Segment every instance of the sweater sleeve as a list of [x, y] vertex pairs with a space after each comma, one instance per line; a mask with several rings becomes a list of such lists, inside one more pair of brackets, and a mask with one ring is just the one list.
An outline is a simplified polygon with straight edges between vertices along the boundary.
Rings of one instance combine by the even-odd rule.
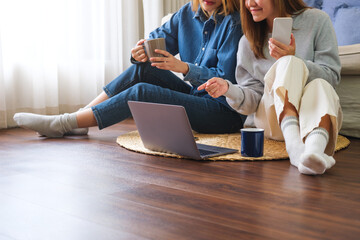
[[264, 86], [262, 82], [250, 76], [247, 72], [242, 70], [238, 72], [243, 72], [242, 79], [236, 79], [240, 81], [235, 85], [228, 81], [229, 87], [228, 91], [225, 94], [227, 103], [236, 111], [244, 115], [249, 115], [256, 112], [259, 103], [263, 94]]
[[234, 110], [240, 113], [245, 115], [249, 115], [256, 112], [259, 103], [263, 94], [264, 89], [264, 85], [262, 81], [258, 79], [250, 73], [255, 66], [256, 69], [256, 61], [251, 59], [255, 58], [251, 50], [245, 37], [240, 40], [237, 55], [236, 79], [237, 84], [233, 84], [228, 80], [229, 89], [225, 94], [227, 102]]
[[317, 78], [321, 78], [327, 81], [334, 87], [339, 84], [340, 80], [340, 76], [341, 66], [339, 57], [338, 52], [338, 46], [335, 32], [330, 19], [326, 14], [322, 14], [322, 18], [317, 20], [321, 22], [319, 22], [319, 28], [316, 32], [314, 41], [315, 41], [314, 57], [313, 61], [309, 60], [304, 61], [306, 65], [309, 70], [309, 75], [307, 83]]

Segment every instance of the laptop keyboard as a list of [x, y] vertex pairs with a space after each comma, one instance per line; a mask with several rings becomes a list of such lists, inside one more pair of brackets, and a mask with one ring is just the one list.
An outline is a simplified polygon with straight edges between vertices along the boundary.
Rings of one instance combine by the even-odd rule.
[[203, 149], [199, 149], [200, 155], [203, 156], [210, 155], [211, 154], [215, 154], [219, 152], [214, 151], [205, 150]]

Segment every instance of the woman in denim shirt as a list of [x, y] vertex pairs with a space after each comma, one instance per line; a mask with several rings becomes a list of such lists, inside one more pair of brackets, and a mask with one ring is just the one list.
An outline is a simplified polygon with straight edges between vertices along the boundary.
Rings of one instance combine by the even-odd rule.
[[[245, 117], [235, 111], [227, 104], [225, 97], [213, 98], [203, 90], [198, 92], [197, 87], [213, 77], [220, 77], [236, 83], [235, 77], [236, 57], [238, 42], [242, 35], [239, 12], [239, 0], [194, 0], [185, 5], [177, 12], [171, 18], [167, 23], [150, 33], [150, 39], [157, 38], [165, 38], [168, 51], [156, 50], [165, 57], [148, 59], [143, 47], [144, 40], [140, 40], [131, 52], [131, 60], [133, 65], [105, 87], [102, 93], [83, 109], [75, 113], [49, 116], [38, 115], [27, 113], [21, 113], [15, 114], [14, 119], [20, 126], [32, 129], [45, 136], [52, 137], [61, 137], [65, 134], [87, 134], [87, 127], [97, 126], [101, 129], [122, 121], [131, 115], [127, 102], [130, 100], [179, 105], [185, 106], [192, 128], [196, 131], [206, 133], [226, 133], [237, 132], [243, 125]], [[172, 71], [184, 74], [184, 81], [171, 72]], [[173, 56], [180, 53], [181, 61]]]

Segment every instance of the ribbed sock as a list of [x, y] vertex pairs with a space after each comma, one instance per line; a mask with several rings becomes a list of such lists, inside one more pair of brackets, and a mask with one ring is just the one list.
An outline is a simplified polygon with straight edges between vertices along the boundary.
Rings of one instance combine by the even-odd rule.
[[305, 152], [312, 153], [322, 153], [324, 152], [329, 140], [329, 134], [326, 129], [318, 127], [319, 128], [315, 128], [312, 132], [311, 131], [308, 135], [305, 142]]
[[298, 165], [300, 161], [300, 157], [303, 152], [305, 147], [301, 139], [300, 134], [299, 121], [297, 117], [293, 116], [289, 116], [284, 118], [281, 123], [281, 129], [285, 140], [286, 148], [287, 151], [289, 155], [290, 161], [292, 165], [298, 167]]
[[324, 152], [329, 140], [329, 134], [326, 129], [318, 127], [314, 129], [307, 137], [305, 143], [305, 152], [301, 155], [299, 164], [298, 168], [301, 173], [311, 175], [322, 174], [328, 169], [332, 167], [335, 163], [335, 159], [332, 157], [325, 154]]
[[70, 131], [78, 127], [77, 124], [76, 113], [67, 114], [67, 113], [60, 115], [53, 115], [49, 116], [29, 113], [16, 113], [13, 118], [17, 124], [21, 127], [30, 129], [35, 131], [42, 135], [49, 137], [62, 137], [65, 133]]
[[[87, 135], [89, 130], [89, 128], [76, 128], [74, 129], [73, 129], [69, 131], [64, 134], [66, 136], [81, 135]], [[85, 108], [80, 108], [77, 112], [83, 111], [84, 110], [90, 107], [83, 107]]]

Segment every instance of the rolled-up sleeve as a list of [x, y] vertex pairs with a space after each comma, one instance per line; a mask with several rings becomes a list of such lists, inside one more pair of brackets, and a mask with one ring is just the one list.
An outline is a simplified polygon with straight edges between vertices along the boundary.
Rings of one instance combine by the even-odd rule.
[[174, 13], [170, 19], [170, 20], [165, 23], [160, 27], [156, 29], [149, 34], [149, 39], [161, 38], [165, 38], [166, 46], [167, 51], [173, 55], [175, 55], [179, 52], [178, 45], [178, 37], [179, 19], [179, 15], [181, 15], [181, 10], [178, 12]]

